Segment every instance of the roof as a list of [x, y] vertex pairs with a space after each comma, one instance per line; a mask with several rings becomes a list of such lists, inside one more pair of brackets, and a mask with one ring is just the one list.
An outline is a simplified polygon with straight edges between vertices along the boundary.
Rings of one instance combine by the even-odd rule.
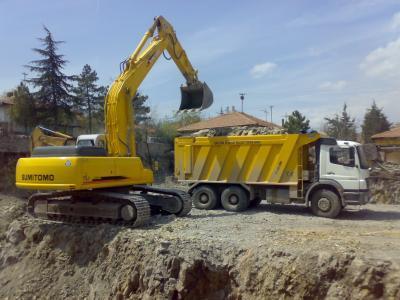
[[371, 137], [372, 139], [387, 138], [400, 138], [400, 127], [396, 127], [388, 131], [383, 132], [376, 134]]
[[205, 120], [182, 127], [178, 129], [179, 132], [192, 131], [196, 131], [204, 129], [219, 128], [225, 127], [248, 126], [255, 126], [273, 128], [281, 128], [277, 125], [260, 119], [242, 112], [232, 112], [230, 113], [224, 114], [216, 117]]
[[0, 105], [13, 105], [14, 103], [12, 98], [3, 96], [4, 97], [0, 97]]

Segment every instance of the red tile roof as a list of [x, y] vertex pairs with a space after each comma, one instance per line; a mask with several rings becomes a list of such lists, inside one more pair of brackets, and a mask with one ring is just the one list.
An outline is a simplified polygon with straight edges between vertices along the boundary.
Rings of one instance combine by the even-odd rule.
[[371, 137], [372, 139], [387, 138], [400, 138], [400, 127], [398, 127], [391, 129], [391, 130], [376, 134]]
[[233, 112], [205, 120], [182, 127], [178, 129], [179, 132], [192, 131], [196, 131], [204, 129], [219, 128], [226, 127], [249, 126], [255, 126], [273, 128], [282, 128], [277, 125], [257, 118], [248, 114], [240, 112]]

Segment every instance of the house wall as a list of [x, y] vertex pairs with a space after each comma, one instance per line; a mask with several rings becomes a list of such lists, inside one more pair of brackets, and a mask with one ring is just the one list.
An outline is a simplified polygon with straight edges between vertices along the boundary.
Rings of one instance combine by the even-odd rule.
[[10, 110], [11, 106], [10, 105], [6, 105], [0, 104], [0, 122], [7, 122], [7, 123], [11, 121], [10, 118]]
[[400, 164], [400, 151], [395, 151], [397, 152], [388, 152], [384, 153], [384, 161], [387, 162], [393, 163]]

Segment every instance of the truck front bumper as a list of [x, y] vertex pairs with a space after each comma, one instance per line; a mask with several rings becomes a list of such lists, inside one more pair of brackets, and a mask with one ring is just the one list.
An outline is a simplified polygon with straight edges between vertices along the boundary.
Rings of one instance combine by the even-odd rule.
[[344, 200], [345, 205], [363, 205], [368, 203], [370, 199], [370, 195], [369, 190], [344, 190], [343, 194]]

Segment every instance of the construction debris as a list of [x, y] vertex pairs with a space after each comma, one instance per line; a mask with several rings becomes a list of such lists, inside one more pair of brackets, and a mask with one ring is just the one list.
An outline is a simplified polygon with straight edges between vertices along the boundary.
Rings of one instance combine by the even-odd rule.
[[392, 163], [384, 162], [386, 163], [375, 162], [370, 173], [369, 184], [371, 195], [371, 202], [376, 203], [396, 204], [400, 204], [400, 165]]
[[203, 129], [193, 133], [189, 136], [199, 137], [204, 136], [204, 137], [225, 136], [241, 136], [254, 135], [277, 134], [283, 134], [287, 132], [284, 129], [275, 127], [273, 128], [269, 127], [249, 126], [240, 126], [236, 127], [227, 127], [207, 129]]

